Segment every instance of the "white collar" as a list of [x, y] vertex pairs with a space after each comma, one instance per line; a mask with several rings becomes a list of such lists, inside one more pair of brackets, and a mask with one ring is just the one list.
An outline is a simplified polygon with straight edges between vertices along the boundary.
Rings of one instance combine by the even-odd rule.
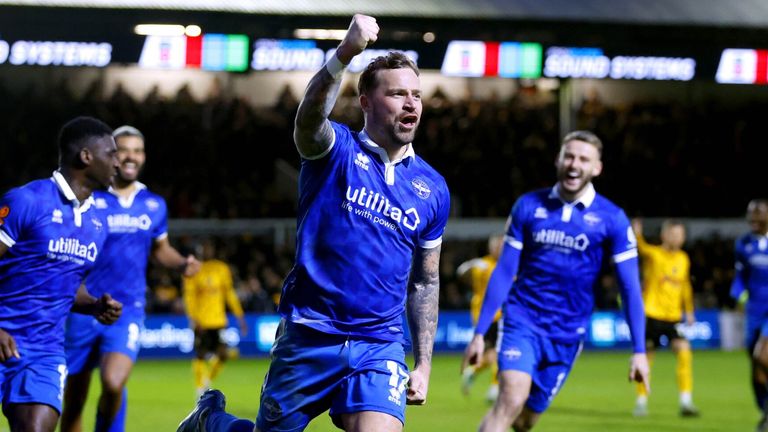
[[117, 192], [111, 185], [108, 190], [108, 191], [116, 197], [123, 208], [130, 208], [132, 205], [135, 198], [141, 190], [147, 189], [146, 185], [138, 181], [134, 181], [135, 188], [134, 189], [129, 196], [125, 197], [117, 193]]
[[[135, 187], [133, 194], [148, 187], [144, 184], [138, 181], [134, 181], [133, 183]], [[115, 189], [110, 185], [108, 189], [109, 192], [115, 195], [117, 195], [117, 193]]]
[[382, 147], [377, 144], [370, 138], [365, 129], [363, 129], [359, 134], [359, 138], [366, 148], [375, 153], [378, 154], [383, 163], [388, 164], [395, 164], [400, 162], [404, 162], [409, 158], [415, 158], [415, 153], [412, 146], [412, 142], [407, 144], [407, 149], [400, 158], [394, 161], [390, 161], [387, 151]]
[[79, 208], [83, 207], [82, 210], [85, 211], [94, 201], [92, 194], [81, 203], [77, 198], [71, 187], [63, 176], [57, 169], [52, 175], [52, 179], [66, 199], [72, 203], [75, 208]]
[[594, 201], [596, 197], [596, 192], [594, 187], [592, 183], [590, 182], [587, 187], [583, 194], [577, 199], [571, 202], [567, 202], [563, 200], [558, 191], [559, 189], [559, 182], [550, 190], [549, 198], [558, 199], [565, 204], [573, 206], [580, 203], [586, 208], [590, 207]]

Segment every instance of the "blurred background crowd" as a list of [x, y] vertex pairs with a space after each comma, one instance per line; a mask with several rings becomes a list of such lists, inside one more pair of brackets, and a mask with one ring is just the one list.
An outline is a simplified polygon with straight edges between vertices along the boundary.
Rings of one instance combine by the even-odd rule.
[[[91, 113], [115, 127], [125, 123], [136, 126], [146, 134], [148, 161], [141, 181], [166, 198], [171, 218], [295, 218], [296, 180], [299, 160], [292, 143], [292, 124], [299, 98], [286, 86], [273, 106], [253, 106], [243, 98], [224, 97], [216, 90], [203, 100], [196, 100], [185, 85], [172, 97], [163, 97], [155, 90], [139, 101], [119, 86], [108, 95], [97, 79], [86, 92], [74, 93], [64, 80], [9, 91], [10, 82], [0, 82], [0, 132], [6, 162], [0, 173], [0, 190], [50, 173], [50, 167], [56, 166], [52, 126], [81, 113]], [[606, 104], [596, 91], [584, 99], [575, 114], [576, 127], [594, 130], [604, 141], [605, 171], [595, 184], [599, 191], [626, 209], [629, 216], [741, 217], [748, 200], [762, 195], [761, 167], [768, 154], [761, 131], [768, 103], [752, 102], [727, 107], [715, 101], [688, 106], [676, 100], [638, 100], [630, 104]], [[554, 159], [559, 145], [558, 94], [523, 84], [513, 96], [451, 100], [438, 89], [426, 97], [421, 127], [415, 145], [418, 153], [445, 176], [452, 193], [452, 216], [466, 218], [505, 218], [516, 198], [527, 190], [554, 185]], [[293, 243], [277, 244], [269, 237], [243, 235], [216, 238], [220, 258], [232, 267], [237, 290], [246, 311], [274, 312], [283, 279], [292, 266]], [[691, 256], [697, 306], [733, 308], [727, 292], [733, 272], [733, 238], [710, 236], [689, 241], [686, 248]], [[455, 277], [455, 269], [462, 261], [485, 254], [485, 240], [463, 241], [447, 241], [443, 249], [441, 305], [445, 309], [467, 309], [470, 290]], [[175, 275], [153, 268], [149, 278], [149, 311], [183, 313], [179, 280]], [[345, 87], [331, 117], [361, 128], [362, 120], [354, 88]], [[616, 283], [608, 269], [600, 282], [596, 296], [598, 308], [617, 307]], [[196, 238], [183, 235], [172, 240], [193, 251]]]

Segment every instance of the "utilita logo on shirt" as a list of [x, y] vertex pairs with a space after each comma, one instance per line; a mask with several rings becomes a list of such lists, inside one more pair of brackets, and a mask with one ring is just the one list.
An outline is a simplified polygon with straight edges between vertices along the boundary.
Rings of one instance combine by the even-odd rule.
[[119, 232], [134, 231], [138, 229], [147, 230], [151, 228], [152, 221], [148, 215], [144, 214], [137, 217], [126, 214], [118, 214], [114, 215], [110, 215], [106, 218], [111, 232]]
[[73, 258], [87, 259], [88, 261], [95, 262], [98, 252], [97, 245], [93, 242], [87, 245], [81, 244], [78, 239], [60, 237], [58, 240], [49, 239], [48, 251], [53, 254], [60, 254], [54, 257], [60, 259], [72, 257]]
[[576, 236], [571, 236], [560, 230], [542, 229], [534, 234], [533, 238], [534, 242], [544, 244], [580, 251], [586, 250], [590, 243], [587, 235], [583, 233]]
[[365, 187], [352, 189], [349, 185], [346, 194], [346, 200], [342, 202], [342, 207], [350, 212], [393, 230], [399, 225], [401, 225], [410, 230], [415, 231], [420, 222], [420, 218], [415, 208], [410, 208], [404, 211], [401, 209], [392, 205], [389, 200], [378, 192], [367, 190]]

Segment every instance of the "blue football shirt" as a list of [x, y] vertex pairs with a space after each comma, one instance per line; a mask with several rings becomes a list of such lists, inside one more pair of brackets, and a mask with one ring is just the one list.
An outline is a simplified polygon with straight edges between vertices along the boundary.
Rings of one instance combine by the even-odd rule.
[[768, 237], [748, 233], [737, 239], [735, 245], [735, 251], [736, 267], [742, 283], [749, 295], [746, 310], [748, 321], [760, 321], [768, 319]]
[[449, 214], [450, 197], [444, 178], [413, 152], [411, 145], [400, 161], [390, 161], [385, 151], [370, 140], [364, 132], [353, 132], [346, 126], [332, 122], [335, 137], [333, 144], [325, 153], [311, 160], [303, 159], [300, 173], [297, 248], [296, 262], [284, 284], [279, 311], [286, 319], [332, 334], [346, 334], [388, 341], [403, 341], [403, 314], [412, 259], [416, 248], [432, 248], [440, 245]]
[[106, 292], [124, 305], [124, 314], [143, 315], [146, 301], [146, 273], [153, 242], [167, 236], [167, 207], [163, 198], [149, 191], [144, 184], [138, 183], [138, 187], [134, 194], [127, 199], [123, 200], [111, 191], [98, 191], [94, 193], [95, 207], [105, 214], [108, 231], [108, 236], [95, 267], [86, 280], [86, 285], [90, 293], [97, 297]]
[[9, 248], [0, 260], [0, 327], [13, 336], [21, 353], [48, 353], [63, 354], [65, 320], [74, 302], [75, 295], [86, 274], [93, 266], [106, 238], [106, 229], [100, 214], [93, 208], [91, 196], [81, 206], [61, 173], [55, 172], [52, 178], [37, 180], [9, 191], [0, 200], [0, 240]]
[[539, 190], [522, 195], [511, 209], [511, 220], [505, 238], [511, 246], [521, 250], [519, 270], [506, 304], [505, 314], [528, 323], [551, 339], [562, 342], [578, 341], [584, 337], [594, 305], [594, 284], [600, 272], [603, 258], [606, 253], [617, 263], [637, 257], [636, 240], [625, 213], [608, 199], [596, 193], [592, 185], [578, 201], [567, 203], [559, 198], [556, 188]]

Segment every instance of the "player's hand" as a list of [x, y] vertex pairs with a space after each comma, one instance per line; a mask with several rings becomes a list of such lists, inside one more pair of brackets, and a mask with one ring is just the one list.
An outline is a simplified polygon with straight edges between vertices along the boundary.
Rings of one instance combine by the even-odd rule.
[[687, 313], [686, 316], [686, 324], [689, 326], [691, 326], [695, 324], [695, 315], [692, 313]]
[[11, 335], [4, 330], [0, 329], [0, 362], [4, 362], [10, 359], [11, 357], [20, 358], [20, 355], [17, 348], [15, 340]]
[[629, 380], [644, 384], [647, 394], [650, 394], [650, 376], [648, 360], [645, 353], [636, 353], [632, 355], [630, 362]]
[[95, 317], [100, 323], [108, 325], [112, 324], [118, 320], [122, 313], [122, 303], [114, 299], [108, 294], [105, 293], [98, 299], [97, 304]]
[[406, 392], [406, 405], [424, 405], [426, 402], [429, 383], [429, 367], [420, 366], [415, 368], [410, 374], [410, 378]]
[[631, 224], [633, 231], [636, 235], [642, 235], [643, 231], [643, 224], [642, 219], [638, 218], [635, 218], [631, 220]]
[[247, 336], [248, 332], [248, 328], [247, 323], [244, 318], [243, 319], [242, 317], [238, 319], [239, 323], [240, 332], [240, 336], [243, 337]]
[[368, 45], [376, 41], [378, 37], [379, 28], [375, 18], [366, 15], [356, 14], [353, 17], [345, 37], [339, 45], [336, 51], [337, 58], [344, 64], [349, 64], [354, 57], [364, 51]]
[[460, 372], [461, 373], [470, 365], [475, 366], [480, 363], [485, 349], [485, 343], [483, 335], [475, 335], [466, 348], [462, 362]]
[[200, 261], [198, 261], [194, 255], [190, 255], [186, 257], [183, 274], [184, 277], [191, 277], [198, 273], [200, 269], [201, 265]]

